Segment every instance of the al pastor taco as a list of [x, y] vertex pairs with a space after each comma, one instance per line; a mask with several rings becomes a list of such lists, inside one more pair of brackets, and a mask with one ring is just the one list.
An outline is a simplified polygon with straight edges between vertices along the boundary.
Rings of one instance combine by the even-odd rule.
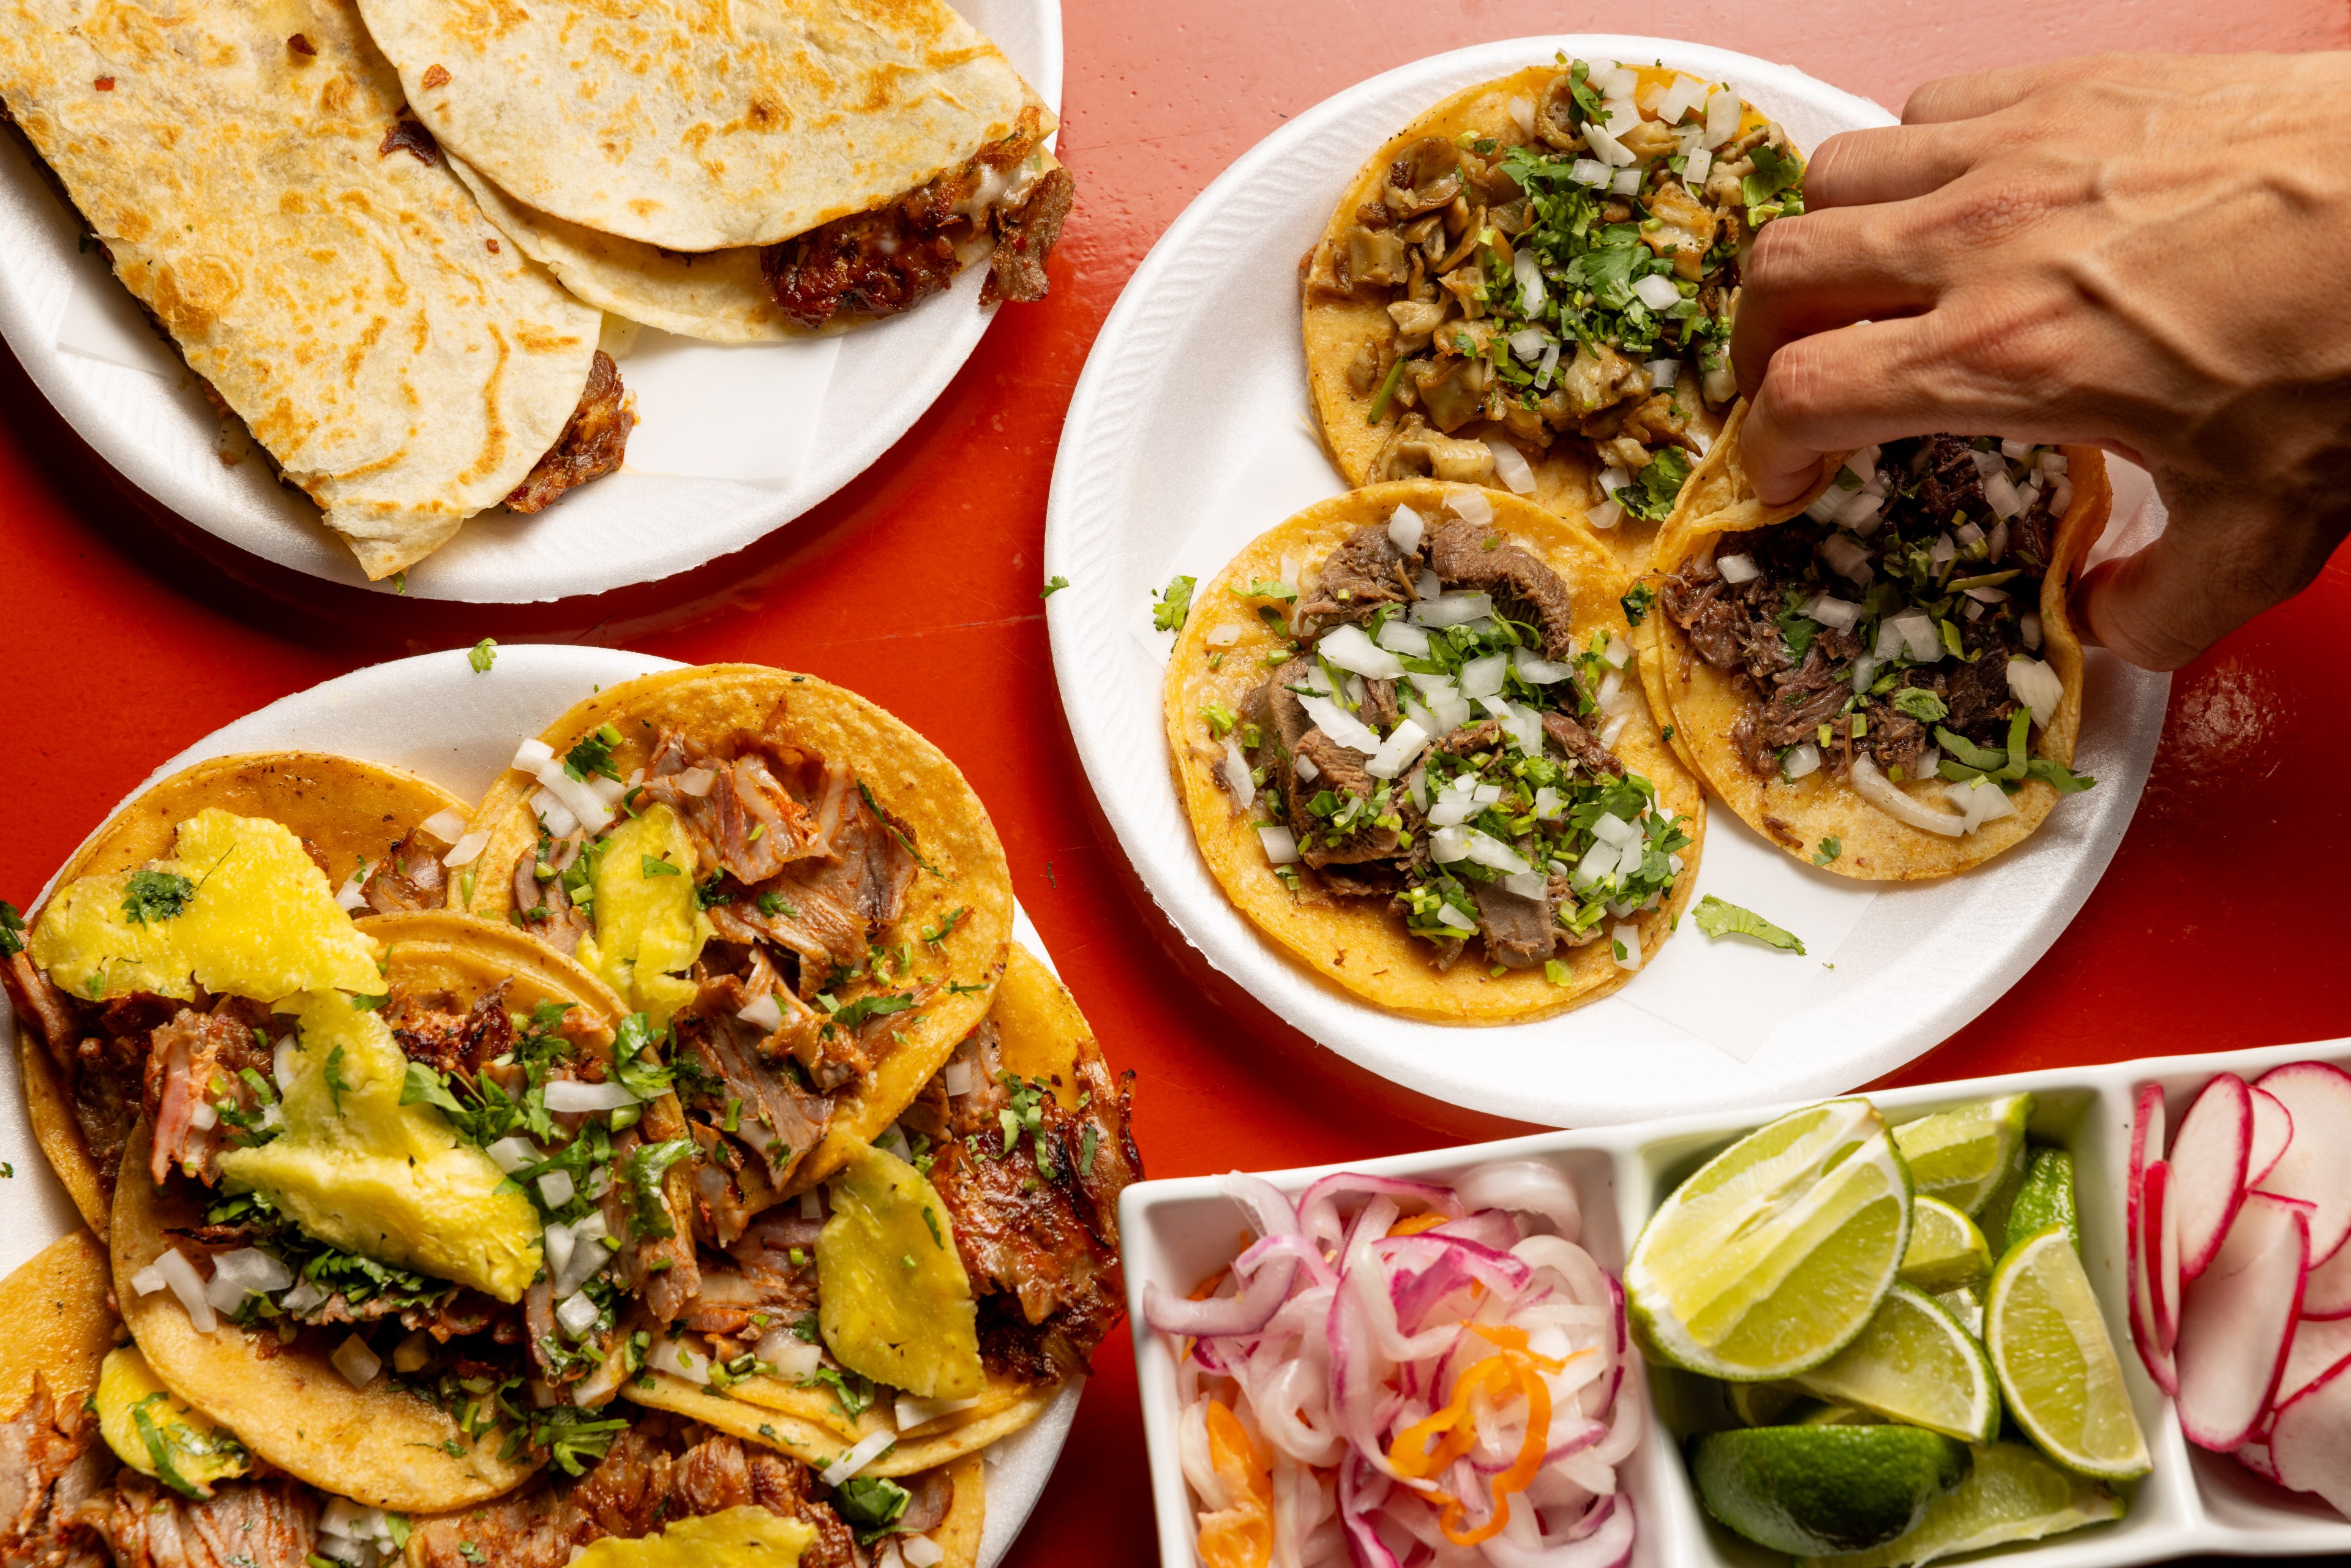
[[[15, 911], [0, 904], [0, 975], [15, 1009], [16, 1053], [36, 1138], [88, 1224], [104, 1235], [116, 1168], [142, 1101], [151, 1061], [184, 1060], [205, 1019], [224, 999], [190, 968], [152, 988], [134, 979], [133, 947], [152, 947], [169, 916], [204, 882], [198, 915], [219, 905], [212, 935], [246, 948], [305, 940], [308, 927], [238, 929], [243, 899], [220, 897], [248, 868], [225, 864], [246, 837], [233, 823], [216, 823], [200, 836], [213, 860], [178, 864], [173, 849], [184, 826], [205, 813], [282, 826], [294, 849], [289, 869], [305, 862], [329, 885], [329, 898], [314, 918], [331, 925], [334, 909], [385, 912], [438, 907], [444, 899], [442, 858], [466, 831], [464, 804], [435, 784], [399, 769], [322, 753], [280, 752], [226, 757], [198, 763], [145, 790], [95, 832], [57, 875], [58, 895], [35, 907], [25, 930], [14, 929]], [[167, 1141], [206, 1131], [172, 1125], [193, 1108], [176, 1102], [162, 1116]], [[216, 870], [229, 882], [211, 886]]]
[[1666, 937], [1688, 894], [1704, 825], [1700, 793], [1645, 706], [1631, 659], [1626, 575], [1602, 542], [1574, 519], [1479, 486], [1413, 480], [1371, 486], [1311, 507], [1249, 544], [1195, 601], [1174, 648], [1165, 685], [1165, 727], [1178, 786], [1210, 872], [1259, 930], [1322, 977], [1390, 1010], [1441, 1022], [1497, 1023], [1537, 1019], [1590, 1000], [1625, 983]]
[[475, 814], [489, 840], [451, 891], [452, 906], [517, 924], [607, 978], [629, 1008], [668, 1033], [695, 1151], [688, 1163], [701, 1239], [720, 1249], [735, 1246], [758, 1214], [830, 1176], [889, 1126], [984, 1015], [1002, 967], [1012, 904], [1008, 867], [986, 810], [953, 763], [924, 738], [872, 703], [817, 678], [752, 665], [717, 665], [653, 675], [604, 690], [527, 742]]
[[1116, 1220], [1118, 1196], [1142, 1171], [1130, 1133], [1132, 1076], [1114, 1082], [1076, 1003], [1037, 959], [1014, 944], [991, 1009], [880, 1140], [861, 1151], [828, 1184], [759, 1218], [722, 1263], [704, 1267], [702, 1292], [676, 1320], [686, 1333], [653, 1352], [654, 1377], [630, 1385], [628, 1396], [826, 1467], [846, 1454], [872, 1453], [865, 1473], [896, 1478], [958, 1460], [1034, 1421], [1120, 1321], [1124, 1308]]
[[1742, 406], [1693, 480], [1677, 515], [1658, 538], [1648, 587], [1656, 603], [1640, 632], [1643, 675], [1654, 711], [1671, 718], [1677, 747], [1717, 798], [1784, 851], [1840, 874], [1871, 881], [1931, 878], [1967, 870], [2027, 837], [2064, 797], [2095, 782], [2072, 771], [2083, 712], [2083, 650], [2067, 605], [2072, 578], [2109, 520], [2112, 493], [2097, 450], [1937, 434], [1852, 453], [1806, 498], [1774, 509], [1755, 499], [1738, 461]]
[[1562, 58], [1450, 96], [1378, 150], [1345, 193], [1302, 270], [1304, 352], [1326, 445], [1353, 486], [1425, 476], [1502, 488], [1588, 522], [1628, 569], [1645, 567], [1649, 542], [1724, 418], [1736, 390], [1726, 355], [1744, 252], [1761, 225], [1801, 209], [1802, 159], [1783, 132], [1731, 89], [1667, 68]]

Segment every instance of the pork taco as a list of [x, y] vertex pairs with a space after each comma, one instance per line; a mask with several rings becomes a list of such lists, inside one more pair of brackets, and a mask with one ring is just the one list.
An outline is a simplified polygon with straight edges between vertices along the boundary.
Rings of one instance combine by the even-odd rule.
[[613, 363], [598, 350], [601, 318], [500, 236], [408, 110], [400, 80], [348, 5], [308, 0], [267, 8], [208, 0], [101, 5], [90, 0], [30, 0], [0, 16], [0, 122], [14, 120], [122, 282], [226, 414], [244, 423], [285, 481], [311, 498], [371, 580], [400, 572], [447, 541], [465, 518], [496, 505], [534, 512], [573, 486], [618, 467], [632, 421]]
[[1743, 254], [1762, 224], [1801, 209], [1802, 158], [1781, 130], [1731, 88], [1667, 68], [1562, 57], [1450, 96], [1379, 149], [1343, 197], [1301, 271], [1306, 361], [1325, 444], [1351, 485], [1423, 476], [1506, 489], [1590, 524], [1627, 568], [1642, 569], [1651, 539], [1728, 411], [1736, 389], [1727, 355]]
[[1543, 1018], [1622, 986], [1666, 937], [1688, 894], [1704, 826], [1701, 794], [1647, 710], [1631, 662], [1630, 577], [1581, 522], [1503, 493], [1423, 479], [1376, 485], [1312, 507], [1250, 543], [1193, 602], [1168, 665], [1164, 714], [1176, 778], [1208, 868], [1242, 912], [1277, 944], [1323, 978], [1393, 1011], [1437, 1021], [1492, 1024]]
[[985, 807], [938, 748], [874, 705], [820, 679], [753, 665], [716, 665], [652, 675], [604, 690], [528, 741], [475, 813], [489, 839], [450, 892], [454, 906], [517, 924], [601, 975], [666, 1039], [691, 1125], [698, 1235], [720, 1249], [734, 1246], [757, 1215], [826, 1177], [892, 1123], [985, 1014], [1002, 966], [1012, 911], [1009, 870]]
[[888, 1131], [823, 1186], [757, 1221], [723, 1266], [705, 1266], [703, 1293], [678, 1319], [686, 1334], [655, 1357], [656, 1377], [628, 1388], [629, 1396], [826, 1466], [844, 1454], [893, 1443], [868, 1473], [898, 1477], [969, 1455], [1035, 1421], [1120, 1321], [1124, 1307], [1116, 1218], [1118, 1195], [1142, 1173], [1130, 1129], [1132, 1076], [1114, 1082], [1076, 1003], [1038, 960], [1015, 943], [989, 1013]]
[[1656, 540], [1655, 569], [1644, 583], [1656, 603], [1640, 632], [1643, 678], [1654, 710], [1671, 718], [1677, 747], [1719, 800], [1784, 851], [1840, 874], [1875, 881], [1946, 876], [1981, 862], [2028, 836], [2063, 799], [2095, 781], [2072, 770], [2082, 717], [2084, 655], [2067, 603], [2074, 575], [2108, 521], [2112, 493], [2097, 450], [1938, 434], [1850, 454], [1801, 501], [1768, 508], [1754, 497], [1738, 460], [1742, 406], [1690, 485], [1684, 505]]
[[[465, 832], [465, 805], [434, 783], [396, 768], [321, 753], [277, 752], [233, 756], [200, 762], [149, 788], [97, 831], [57, 875], [58, 894], [34, 907], [27, 930], [12, 930], [16, 912], [0, 904], [0, 975], [14, 1006], [16, 1055], [36, 1138], [87, 1222], [102, 1236], [123, 1145], [149, 1094], [150, 1061], [187, 1060], [206, 1019], [225, 999], [184, 970], [144, 989], [124, 963], [167, 928], [156, 917], [177, 913], [220, 858], [193, 867], [171, 862], [183, 829], [206, 813], [283, 828], [298, 859], [327, 883], [337, 913], [437, 908], [444, 901], [442, 859]], [[254, 833], [217, 821], [201, 834], [204, 854], [225, 858]], [[166, 1124], [183, 1123], [193, 1103], [145, 1106]], [[239, 899], [222, 903], [224, 928], [235, 921]], [[208, 910], [224, 888], [212, 888], [201, 905]]]
[[237, 1564], [239, 1568], [311, 1568], [329, 1560], [354, 1568], [473, 1568], [488, 1562], [508, 1568], [858, 1568], [860, 1542], [894, 1534], [910, 1561], [917, 1536], [938, 1551], [921, 1554], [944, 1568], [973, 1568], [985, 1512], [985, 1468], [977, 1457], [898, 1482], [858, 1476], [829, 1488], [805, 1468], [731, 1436], [666, 1415], [643, 1414], [575, 1477], [553, 1469], [502, 1498], [460, 1510], [419, 1515], [357, 1503], [278, 1471], [163, 1385], [108, 1306], [104, 1250], [85, 1233], [74, 1232], [0, 1281], [0, 1310], [16, 1333], [0, 1352], [0, 1561], [15, 1563]]

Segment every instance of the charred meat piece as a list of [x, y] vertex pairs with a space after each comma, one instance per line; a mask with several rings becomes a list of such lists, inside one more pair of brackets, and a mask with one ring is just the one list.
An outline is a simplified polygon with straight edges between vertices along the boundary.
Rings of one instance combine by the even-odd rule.
[[[726, 1262], [710, 1261], [702, 1270], [699, 1291], [685, 1304], [677, 1321], [701, 1333], [755, 1341], [768, 1329], [795, 1322], [816, 1310], [813, 1246], [822, 1222], [804, 1218], [796, 1210], [770, 1210], [751, 1223], [727, 1249]], [[800, 1262], [791, 1260], [794, 1249], [800, 1252]]]
[[447, 995], [397, 994], [383, 1014], [396, 1042], [409, 1060], [424, 1063], [441, 1072], [478, 1076], [488, 1064], [510, 1051], [516, 1040], [511, 1019], [504, 1004], [508, 984], [503, 981], [461, 1012]]
[[1319, 618], [1358, 622], [1366, 619], [1382, 605], [1408, 602], [1414, 596], [1410, 575], [1419, 559], [1398, 550], [1383, 523], [1362, 527], [1330, 552], [1321, 566], [1312, 600], [1301, 605], [1302, 613]]
[[[563, 839], [526, 849], [517, 856], [511, 876], [515, 910], [525, 927], [567, 956], [575, 955], [580, 939], [592, 929], [589, 916], [572, 903], [559, 873], [570, 867], [580, 852], [585, 835], [576, 831]], [[544, 880], [538, 874], [543, 866], [549, 874]]]
[[[1300, 783], [1294, 766], [1289, 780], [1290, 819], [1301, 847], [1301, 858], [1311, 866], [1377, 861], [1395, 856], [1401, 844], [1398, 831], [1372, 822], [1369, 807], [1376, 784], [1364, 769], [1367, 757], [1342, 746], [1317, 728], [1308, 731], [1300, 740], [1296, 758], [1311, 763], [1317, 772], [1311, 783]], [[1365, 802], [1364, 816], [1333, 841], [1331, 823], [1314, 814], [1305, 803], [1325, 790]]]
[[568, 492], [619, 469], [636, 418], [613, 361], [600, 349], [593, 354], [590, 374], [580, 400], [557, 440], [504, 502], [509, 512], [533, 514], [553, 504]]
[[722, 937], [731, 929], [747, 930], [800, 957], [799, 992], [805, 998], [822, 990], [831, 969], [857, 967], [872, 936], [896, 920], [917, 868], [909, 831], [877, 813], [861, 789], [851, 789], [843, 800], [840, 824], [831, 832], [831, 856], [800, 858], [750, 890], [743, 898], [709, 911]]
[[795, 859], [835, 853], [833, 838], [857, 791], [852, 770], [799, 749], [769, 743], [755, 734], [741, 734], [712, 751], [674, 736], [657, 743], [655, 767], [644, 782], [645, 798], [675, 810], [696, 841], [703, 864], [716, 867], [745, 884], [756, 883], [776, 874]]
[[1574, 651], [1572, 601], [1566, 585], [1553, 570], [1523, 549], [1509, 542], [1492, 543], [1499, 537], [1488, 527], [1457, 520], [1437, 531], [1428, 547], [1429, 564], [1447, 588], [1480, 590], [1491, 593], [1499, 606], [1518, 611], [1517, 618], [1532, 622], [1541, 631], [1547, 660], [1566, 660]]
[[360, 886], [360, 894], [373, 913], [385, 914], [434, 910], [443, 907], [446, 894], [446, 877], [441, 856], [447, 850], [416, 828], [398, 841]]
[[996, 208], [989, 218], [997, 237], [988, 278], [983, 287], [982, 305], [991, 305], [1000, 298], [1027, 303], [1043, 299], [1050, 290], [1045, 264], [1059, 238], [1074, 198], [1074, 180], [1067, 169], [1056, 165], [1036, 182], [1018, 209]]

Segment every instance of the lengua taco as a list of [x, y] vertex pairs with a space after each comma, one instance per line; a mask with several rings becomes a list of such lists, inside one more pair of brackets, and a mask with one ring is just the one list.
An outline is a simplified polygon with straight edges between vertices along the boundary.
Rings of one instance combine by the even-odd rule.
[[766, 1216], [732, 1251], [733, 1270], [705, 1270], [705, 1293], [679, 1320], [688, 1333], [627, 1396], [825, 1466], [872, 1454], [867, 1474], [901, 1478], [968, 1455], [1034, 1421], [1119, 1322], [1124, 1309], [1116, 1220], [1118, 1195], [1143, 1173], [1129, 1129], [1131, 1080], [1114, 1082], [1075, 1002], [1035, 957], [1015, 944], [990, 1012], [882, 1138], [792, 1207]]
[[1414, 479], [1373, 486], [1311, 507], [1249, 544], [1194, 601], [1165, 677], [1165, 727], [1177, 782], [1208, 868], [1251, 922], [1322, 977], [1395, 1012], [1443, 1022], [1495, 1023], [1540, 1019], [1620, 987], [1664, 941], [1688, 894], [1704, 825], [1701, 795], [1644, 705], [1629, 643], [1632, 579], [1582, 524], [1518, 498], [1469, 486]]
[[[175, 991], [130, 986], [133, 948], [151, 946], [167, 927], [148, 916], [174, 911], [219, 866], [236, 883], [242, 868], [222, 864], [249, 835], [232, 823], [214, 822], [201, 833], [203, 864], [170, 864], [184, 826], [209, 812], [284, 828], [298, 858], [330, 885], [330, 903], [345, 910], [385, 912], [438, 907], [444, 899], [442, 859], [466, 832], [464, 804], [436, 785], [402, 770], [328, 754], [281, 752], [234, 756], [200, 762], [151, 787], [99, 829], [58, 874], [59, 896], [34, 909], [28, 933], [10, 929], [16, 912], [0, 904], [0, 976], [15, 1006], [17, 1057], [36, 1137], [88, 1223], [102, 1235], [120, 1153], [146, 1094], [150, 1058], [185, 1062], [222, 998], [181, 973]], [[183, 1097], [147, 1107], [165, 1128], [164, 1144], [217, 1139], [215, 1130], [188, 1124], [196, 1104]], [[224, 941], [266, 941], [269, 928], [241, 929], [243, 899], [228, 899], [213, 934]]]
[[1012, 911], [1008, 867], [986, 810], [953, 764], [929, 742], [870, 702], [816, 678], [753, 665], [716, 665], [649, 676], [604, 690], [527, 742], [477, 811], [487, 845], [451, 889], [452, 906], [517, 924], [595, 971], [668, 1038], [695, 1146], [685, 1166], [695, 1195], [697, 1235], [720, 1249], [734, 1246], [759, 1213], [829, 1176], [889, 1126], [984, 1015], [1002, 966]]
[[1643, 674], [1654, 710], [1671, 716], [1677, 747], [1719, 800], [1782, 850], [1842, 875], [1872, 880], [1925, 879], [1964, 871], [2024, 839], [2064, 797], [2093, 784], [2072, 769], [2082, 716], [2084, 653], [2067, 606], [2073, 575], [2108, 522], [2112, 493], [2097, 450], [1937, 434], [1850, 454], [1804, 499], [1773, 509], [1757, 501], [1739, 464], [1740, 408], [1688, 487], [1681, 508], [1656, 542], [1655, 609], [1641, 629]]
[[[977, 1456], [904, 1481], [826, 1488], [803, 1467], [726, 1433], [665, 1415], [643, 1414], [579, 1476], [542, 1475], [504, 1499], [460, 1511], [414, 1514], [370, 1506], [287, 1476], [178, 1396], [158, 1376], [107, 1304], [107, 1261], [97, 1241], [76, 1231], [0, 1281], [0, 1313], [15, 1331], [0, 1349], [0, 1560], [14, 1563], [236, 1563], [242, 1568], [310, 1568], [326, 1560], [361, 1568], [476, 1568], [485, 1562], [527, 1568], [855, 1568], [860, 1534], [893, 1534], [942, 1568], [973, 1568], [984, 1516], [984, 1467]], [[858, 1500], [872, 1497], [895, 1517], [876, 1521]]]
[[1304, 342], [1310, 379], [1328, 450], [1353, 486], [1424, 476], [1507, 489], [1589, 522], [1635, 571], [1736, 392], [1726, 356], [1743, 254], [1760, 225], [1801, 207], [1801, 159], [1783, 133], [1730, 88], [1667, 68], [1562, 58], [1455, 93], [1379, 149], [1342, 199], [1302, 271]]

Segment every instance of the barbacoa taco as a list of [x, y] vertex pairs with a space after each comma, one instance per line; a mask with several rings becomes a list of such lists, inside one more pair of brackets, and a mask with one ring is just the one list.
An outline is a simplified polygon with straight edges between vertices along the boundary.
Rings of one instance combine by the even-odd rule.
[[860, 1536], [927, 1542], [938, 1568], [973, 1568], [985, 1513], [984, 1466], [977, 1457], [895, 1483], [859, 1476], [828, 1489], [804, 1467], [728, 1435], [666, 1415], [643, 1414], [575, 1477], [554, 1471], [495, 1501], [437, 1514], [411, 1514], [362, 1504], [281, 1473], [162, 1383], [108, 1306], [106, 1257], [91, 1237], [76, 1231], [0, 1281], [0, 1312], [15, 1332], [0, 1348], [0, 1562], [30, 1564], [234, 1564], [235, 1568], [315, 1568], [321, 1561], [372, 1568], [404, 1563], [414, 1568], [857, 1568]]
[[1666, 937], [1687, 895], [1704, 828], [1701, 795], [1645, 706], [1631, 656], [1627, 573], [1582, 524], [1525, 501], [1471, 486], [1416, 479], [1372, 486], [1312, 507], [1255, 540], [1197, 595], [1174, 648], [1165, 685], [1165, 727], [1178, 786], [1209, 869], [1243, 913], [1274, 941], [1324, 978], [1391, 1010], [1437, 1021], [1494, 1023], [1540, 1019], [1623, 985]]
[[689, 1163], [700, 1237], [720, 1249], [734, 1246], [759, 1213], [829, 1176], [892, 1123], [985, 1014], [1002, 967], [1012, 908], [1009, 871], [987, 813], [953, 764], [930, 743], [873, 704], [817, 678], [752, 665], [716, 665], [653, 675], [604, 690], [526, 743], [475, 814], [489, 839], [450, 891], [453, 906], [516, 924], [594, 970], [668, 1039], [695, 1145]]
[[1130, 1133], [1132, 1076], [1115, 1082], [1076, 1003], [1036, 958], [1014, 944], [990, 1011], [878, 1142], [860, 1151], [829, 1183], [758, 1220], [721, 1266], [705, 1265], [703, 1292], [677, 1319], [684, 1333], [654, 1353], [655, 1377], [630, 1385], [628, 1396], [826, 1467], [851, 1454], [869, 1457], [867, 1474], [901, 1477], [960, 1459], [1033, 1422], [1123, 1316], [1116, 1212], [1119, 1194], [1143, 1173]]
[[1874, 880], [1927, 879], [1967, 870], [2025, 838], [2063, 798], [2094, 782], [2072, 770], [2082, 717], [2083, 651], [2067, 606], [2073, 575], [2108, 522], [2112, 493], [2097, 450], [1937, 434], [1852, 453], [1804, 499], [1773, 509], [1755, 499], [1738, 460], [1742, 406], [1689, 486], [1681, 508], [1656, 540], [1655, 569], [1645, 583], [1656, 604], [1640, 630], [1642, 672], [1653, 709], [1672, 722], [1676, 746], [1718, 799], [1785, 852], [1845, 876]]
[[[234, 756], [200, 762], [151, 787], [100, 827], [57, 875], [58, 896], [34, 907], [27, 930], [12, 930], [15, 912], [0, 904], [0, 975], [15, 1008], [16, 1054], [36, 1138], [87, 1222], [103, 1236], [117, 1166], [148, 1092], [150, 1060], [189, 1061], [207, 1019], [226, 998], [188, 969], [147, 985], [140, 953], [161, 950], [167, 919], [183, 914], [200, 882], [208, 889], [196, 906], [208, 938], [254, 950], [280, 936], [292, 949], [316, 932], [246, 922], [285, 891], [255, 882], [267, 862], [233, 859], [256, 833], [236, 821], [277, 823], [290, 837], [296, 857], [329, 885], [329, 906], [375, 912], [437, 908], [444, 901], [441, 858], [466, 831], [464, 804], [435, 784], [399, 769], [322, 753], [285, 752]], [[148, 1104], [170, 1144], [210, 1130], [186, 1126], [193, 1102]], [[206, 820], [183, 857], [177, 849], [185, 826]], [[250, 904], [235, 888], [250, 888], [261, 896]]]
[[1348, 482], [1357, 486], [1421, 476], [1503, 488], [1589, 522], [1629, 569], [1644, 568], [1650, 541], [1736, 395], [1727, 355], [1742, 257], [1757, 229], [1781, 214], [1801, 212], [1802, 158], [1783, 133], [1730, 88], [1669, 69], [1561, 58], [1448, 97], [1379, 150], [1342, 199], [1301, 273], [1306, 361], [1325, 443]]

